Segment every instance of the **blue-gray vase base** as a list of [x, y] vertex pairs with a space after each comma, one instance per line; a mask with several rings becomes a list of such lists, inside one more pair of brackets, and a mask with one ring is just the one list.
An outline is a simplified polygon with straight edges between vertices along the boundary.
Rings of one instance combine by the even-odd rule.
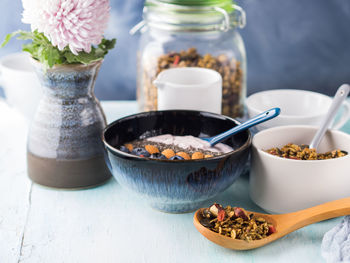
[[65, 189], [84, 189], [94, 187], [102, 184], [106, 182], [111, 178], [111, 174], [105, 163], [104, 155], [82, 160], [61, 160], [39, 157], [29, 152], [28, 151], [27, 156], [28, 177], [34, 182], [47, 187]]

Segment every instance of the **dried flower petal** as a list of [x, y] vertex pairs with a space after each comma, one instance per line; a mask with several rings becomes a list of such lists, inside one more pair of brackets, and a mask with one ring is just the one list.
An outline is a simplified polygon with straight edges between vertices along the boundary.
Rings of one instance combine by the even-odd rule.
[[213, 215], [217, 217], [218, 215], [219, 210], [220, 206], [219, 205], [215, 203], [216, 204], [214, 204], [211, 206], [210, 206], [209, 210]]
[[221, 208], [218, 212], [217, 219], [218, 217], [218, 221], [223, 221], [225, 217], [226, 214], [224, 209]]
[[234, 212], [236, 216], [241, 218], [245, 220], [249, 220], [249, 216], [247, 214], [244, 209], [238, 207], [234, 207]]
[[269, 229], [268, 234], [272, 234], [276, 232], [276, 230], [274, 226], [273, 225], [269, 225]]

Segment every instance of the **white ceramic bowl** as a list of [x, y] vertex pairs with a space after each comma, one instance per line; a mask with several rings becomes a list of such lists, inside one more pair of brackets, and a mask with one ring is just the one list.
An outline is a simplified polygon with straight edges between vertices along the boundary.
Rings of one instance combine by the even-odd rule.
[[[318, 127], [326, 115], [332, 101], [332, 98], [320, 93], [302, 90], [286, 89], [280, 89], [278, 90], [269, 90], [253, 94], [246, 99], [246, 103], [249, 117], [251, 118], [268, 109], [275, 107], [281, 108], [281, 114], [274, 119], [259, 125], [255, 127], [260, 130], [278, 126], [293, 125], [314, 125]], [[336, 121], [336, 123], [333, 123], [332, 128], [337, 129], [341, 128], [347, 121], [350, 117], [350, 105], [348, 102], [344, 102], [344, 108], [341, 112], [341, 118]]]
[[[292, 212], [320, 204], [326, 202], [350, 196], [350, 155], [338, 158], [327, 160], [295, 160], [278, 157], [267, 153], [263, 151], [275, 147], [281, 147], [288, 143], [305, 144], [309, 144], [317, 129], [316, 127], [306, 126], [283, 126], [264, 130], [255, 135], [252, 142], [252, 158], [249, 190], [251, 199], [258, 205], [265, 210], [272, 213], [285, 213]], [[332, 130], [327, 132], [318, 148], [318, 152], [326, 152], [330, 150], [339, 149], [346, 151], [350, 154], [350, 135], [336, 130]]]

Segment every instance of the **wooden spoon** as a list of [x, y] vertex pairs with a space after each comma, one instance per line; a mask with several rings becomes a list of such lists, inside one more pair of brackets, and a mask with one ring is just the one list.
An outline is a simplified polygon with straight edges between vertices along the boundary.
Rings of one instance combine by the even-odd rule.
[[247, 250], [257, 248], [268, 244], [300, 228], [317, 222], [341, 216], [350, 215], [350, 197], [329, 202], [306, 209], [291, 213], [283, 214], [276, 214], [272, 215], [247, 211], [248, 214], [253, 213], [255, 217], [263, 217], [267, 222], [272, 224], [275, 226], [276, 232], [261, 240], [247, 241], [232, 238], [221, 235], [203, 226], [199, 220], [201, 216], [203, 208], [196, 211], [193, 221], [196, 228], [201, 234], [211, 241], [226, 248], [237, 250]]

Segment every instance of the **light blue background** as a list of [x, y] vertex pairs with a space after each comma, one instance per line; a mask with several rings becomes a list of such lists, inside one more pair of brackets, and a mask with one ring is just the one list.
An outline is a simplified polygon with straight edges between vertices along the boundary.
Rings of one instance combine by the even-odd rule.
[[[236, 2], [243, 7], [247, 14], [247, 26], [241, 32], [246, 45], [248, 61], [248, 94], [265, 89], [290, 88], [313, 90], [333, 95], [336, 89], [341, 83], [350, 82], [350, 0], [262, 0], [240, 0]], [[116, 48], [106, 58], [101, 70], [96, 86], [96, 94], [99, 99], [135, 99], [136, 79], [136, 52], [138, 44], [138, 36], [132, 36], [128, 34], [129, 29], [141, 19], [143, 0], [110, 0], [112, 5], [110, 24], [106, 34], [108, 38], [116, 37], [118, 41]], [[0, 37], [19, 28], [29, 29], [29, 26], [21, 23], [21, 14], [22, 10], [21, 1], [0, 0]], [[8, 46], [0, 50], [0, 56], [21, 50], [21, 42], [13, 40]]]

